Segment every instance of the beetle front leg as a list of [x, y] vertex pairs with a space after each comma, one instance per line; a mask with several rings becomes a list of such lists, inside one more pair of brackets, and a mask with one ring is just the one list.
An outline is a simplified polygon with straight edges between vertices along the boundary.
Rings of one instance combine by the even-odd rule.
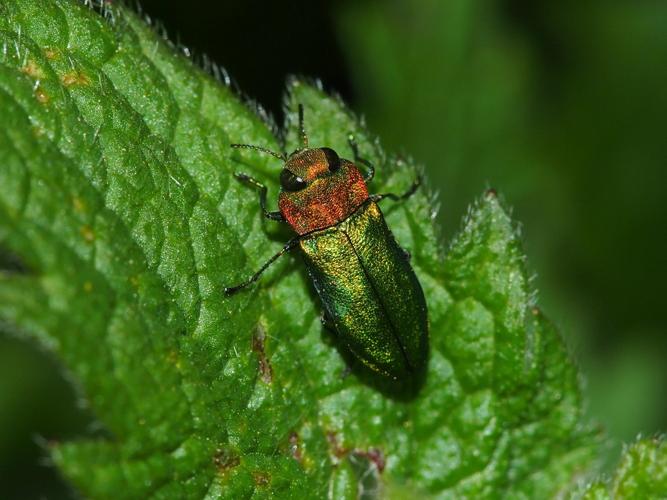
[[373, 165], [367, 160], [359, 156], [358, 145], [355, 140], [354, 135], [350, 134], [348, 136], [348, 142], [352, 150], [355, 163], [360, 163], [367, 167], [368, 171], [364, 179], [366, 183], [370, 182], [374, 177], [375, 173], [375, 169]]
[[231, 287], [225, 287], [224, 290], [226, 296], [230, 296], [257, 281], [263, 272], [274, 262], [281, 256], [296, 246], [300, 240], [298, 236], [288, 241], [282, 249], [268, 260], [250, 279], [235, 286]]
[[413, 195], [417, 190], [421, 184], [421, 175], [415, 179], [415, 180], [409, 189], [404, 193], [400, 195], [397, 195], [393, 193], [387, 193], [370, 195], [370, 197], [374, 202], [378, 202], [385, 198], [388, 198], [394, 201], [401, 201], [406, 199]]
[[281, 212], [277, 211], [267, 211], [266, 207], [267, 187], [265, 186], [255, 179], [244, 173], [234, 173], [235, 178], [245, 183], [250, 185], [259, 190], [259, 201], [264, 217], [271, 220], [282, 222], [286, 221], [285, 220]]

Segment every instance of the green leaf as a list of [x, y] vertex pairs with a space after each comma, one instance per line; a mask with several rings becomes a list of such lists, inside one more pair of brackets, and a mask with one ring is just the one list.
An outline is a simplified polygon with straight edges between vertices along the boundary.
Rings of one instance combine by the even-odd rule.
[[640, 439], [624, 451], [619, 464], [609, 480], [600, 479], [592, 483], [575, 496], [588, 500], [598, 500], [616, 498], [667, 498], [667, 445], [663, 438]]
[[[432, 221], [436, 199], [423, 190], [404, 204], [384, 205], [388, 222], [400, 243], [410, 251], [429, 306], [431, 352], [426, 380], [398, 385], [364, 369], [319, 325], [320, 306], [297, 256], [283, 257], [251, 290], [226, 298], [222, 287], [242, 281], [280, 248], [289, 235], [260, 217], [256, 194], [232, 178], [234, 170], [248, 171], [267, 184], [275, 198], [279, 165], [274, 158], [251, 151], [233, 151], [229, 143], [242, 142], [280, 149], [280, 141], [266, 117], [180, 54], [131, 11], [105, 3], [100, 12], [70, 0], [0, 2], [0, 245], [21, 260], [26, 270], [0, 273], [0, 318], [55, 352], [78, 383], [82, 400], [98, 417], [102, 427], [77, 441], [52, 445], [52, 459], [85, 495], [97, 498], [294, 496], [307, 497], [405, 496], [406, 491], [437, 496], [549, 496], [565, 490], [588, 471], [598, 442], [597, 432], [583, 420], [578, 376], [556, 331], [536, 307], [516, 229], [493, 191], [475, 203], [446, 256]], [[412, 162], [388, 154], [342, 103], [304, 81], [293, 80], [288, 87], [285, 139], [288, 152], [296, 146], [296, 103], [304, 104], [311, 146], [328, 145], [350, 158], [347, 133], [355, 133], [362, 153], [378, 167], [374, 191], [404, 191], [418, 173]]]

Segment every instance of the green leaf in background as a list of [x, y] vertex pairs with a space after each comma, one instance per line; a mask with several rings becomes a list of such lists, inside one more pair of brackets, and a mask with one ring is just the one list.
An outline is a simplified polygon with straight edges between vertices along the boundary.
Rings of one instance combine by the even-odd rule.
[[[303, 497], [401, 496], [406, 491], [437, 496], [544, 497], [568, 490], [590, 471], [600, 437], [583, 419], [578, 376], [557, 333], [535, 305], [516, 229], [493, 191], [475, 203], [445, 258], [433, 224], [434, 199], [423, 190], [406, 204], [384, 206], [387, 219], [398, 240], [410, 251], [430, 308], [431, 352], [427, 377], [420, 385], [391, 383], [357, 365], [320, 325], [318, 303], [297, 256], [284, 258], [248, 292], [225, 298], [222, 287], [245, 277], [278, 249], [288, 234], [260, 217], [256, 195], [231, 177], [234, 170], [251, 171], [276, 194], [278, 163], [253, 151], [231, 151], [230, 142], [243, 142], [280, 148], [272, 124], [227, 88], [198, 69], [127, 9], [106, 4], [99, 12], [72, 0], [0, 1], [0, 246], [22, 261], [22, 269], [0, 273], [0, 318], [55, 353], [78, 384], [81, 397], [100, 421], [102, 429], [50, 448], [53, 460], [82, 493], [93, 498]], [[286, 149], [295, 148], [295, 104], [303, 103], [312, 146], [329, 145], [348, 157], [347, 133], [356, 134], [362, 153], [379, 167], [374, 191], [402, 191], [418, 173], [412, 162], [387, 154], [340, 101], [297, 79], [289, 83]]]
[[[351, 78], [355, 83], [368, 114], [369, 123], [376, 125], [387, 142], [403, 147], [410, 146], [410, 152], [426, 163], [434, 184], [440, 188], [445, 206], [456, 213], [461, 213], [483, 186], [491, 180], [513, 195], [521, 192], [518, 182], [531, 187], [531, 176], [540, 171], [530, 157], [534, 146], [515, 130], [530, 127], [526, 104], [530, 98], [530, 55], [519, 39], [512, 38], [503, 22], [501, 1], [450, 0], [446, 2], [434, 0], [409, 0], [387, 3], [374, 0], [346, 3], [340, 12], [339, 26], [340, 40], [348, 55]], [[459, 219], [446, 212], [440, 222], [449, 233], [456, 229]]]

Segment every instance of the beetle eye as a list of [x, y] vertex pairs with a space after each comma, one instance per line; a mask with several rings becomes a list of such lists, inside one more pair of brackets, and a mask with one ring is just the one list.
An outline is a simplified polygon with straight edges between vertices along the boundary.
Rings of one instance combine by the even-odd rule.
[[320, 149], [324, 154], [327, 161], [328, 167], [331, 172], [335, 172], [339, 169], [341, 165], [340, 158], [334, 150], [330, 148], [325, 147]]
[[280, 176], [280, 182], [283, 189], [287, 191], [293, 192], [298, 191], [304, 189], [307, 185], [306, 181], [300, 177], [297, 176], [288, 169], [282, 169]]

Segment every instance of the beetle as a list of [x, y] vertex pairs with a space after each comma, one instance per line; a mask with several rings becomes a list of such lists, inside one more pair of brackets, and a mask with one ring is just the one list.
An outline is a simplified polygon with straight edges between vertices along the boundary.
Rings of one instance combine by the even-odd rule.
[[[324, 306], [326, 321], [351, 352], [372, 370], [394, 379], [404, 378], [422, 369], [428, 352], [428, 331], [427, 308], [422, 288], [410, 264], [410, 255], [399, 246], [384, 219], [379, 203], [384, 199], [405, 200], [415, 193], [421, 183], [419, 177], [405, 194], [369, 194], [367, 184], [373, 179], [375, 170], [371, 163], [359, 156], [358, 147], [351, 135], [349, 141], [354, 157], [354, 162], [339, 157], [333, 149], [326, 147], [310, 148], [303, 120], [303, 106], [299, 104], [298, 111], [302, 147], [288, 155], [280, 154], [260, 146], [245, 144], [232, 144], [232, 148], [246, 148], [269, 154], [284, 162], [280, 176], [279, 211], [267, 211], [267, 187], [245, 173], [234, 173], [236, 178], [258, 190], [261, 212], [270, 220], [287, 222], [296, 234], [247, 281], [224, 289], [227, 296], [233, 295], [256, 281], [265, 270], [281, 256], [298, 246], [313, 284]], [[368, 172], [363, 176], [357, 164], [365, 166]]]

